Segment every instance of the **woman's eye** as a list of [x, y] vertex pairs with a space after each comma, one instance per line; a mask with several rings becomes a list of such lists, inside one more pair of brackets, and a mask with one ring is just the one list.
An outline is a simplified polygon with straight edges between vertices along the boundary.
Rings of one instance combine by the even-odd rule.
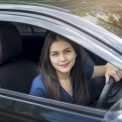
[[53, 56], [58, 56], [58, 53], [52, 53], [54, 54], [50, 54]]
[[65, 52], [66, 54], [71, 52], [71, 50], [66, 50]]

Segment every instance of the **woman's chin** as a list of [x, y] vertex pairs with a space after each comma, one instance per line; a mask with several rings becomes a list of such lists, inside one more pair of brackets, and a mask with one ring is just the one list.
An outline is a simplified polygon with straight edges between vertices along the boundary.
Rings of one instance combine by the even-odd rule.
[[64, 68], [66, 69], [60, 69], [59, 72], [64, 73], [69, 73], [70, 71], [70, 69], [68, 68]]

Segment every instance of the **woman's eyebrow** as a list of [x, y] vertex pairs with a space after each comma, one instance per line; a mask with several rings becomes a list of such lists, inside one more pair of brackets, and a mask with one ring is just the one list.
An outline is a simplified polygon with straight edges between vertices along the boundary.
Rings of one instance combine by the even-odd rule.
[[56, 53], [60, 51], [58, 51], [52, 51], [49, 53]]
[[64, 51], [70, 49], [70, 47], [68, 47], [63, 50]]
[[[60, 51], [54, 51], [56, 50], [49, 52], [51, 53], [56, 53]], [[63, 51], [70, 49], [70, 47], [68, 47], [62, 50]]]

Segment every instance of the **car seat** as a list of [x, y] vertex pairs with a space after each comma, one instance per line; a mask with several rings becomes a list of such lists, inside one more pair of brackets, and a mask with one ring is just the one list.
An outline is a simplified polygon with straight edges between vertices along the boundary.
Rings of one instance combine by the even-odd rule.
[[[92, 103], [90, 103], [94, 105], [93, 106], [97, 103], [96, 102], [98, 99], [105, 84], [105, 78], [103, 77], [97, 77], [99, 78], [90, 79], [89, 82], [89, 90]], [[82, 47], [81, 46], [81, 51], [82, 57], [81, 55], [82, 59], [82, 64], [85, 65], [93, 65], [93, 66], [97, 65], [98, 61], [97, 63], [96, 60], [92, 57], [94, 56], [96, 56], [84, 48]], [[105, 63], [104, 61], [103, 63]]]
[[4, 22], [0, 22], [0, 88], [8, 89], [11, 90], [24, 93], [29, 93], [30, 88], [31, 86], [31, 82], [34, 77], [38, 74], [39, 74], [39, 70], [37, 65], [33, 62], [32, 61], [22, 57], [21, 52], [22, 54], [22, 42], [21, 37], [18, 30], [17, 30], [16, 26], [10, 23]]

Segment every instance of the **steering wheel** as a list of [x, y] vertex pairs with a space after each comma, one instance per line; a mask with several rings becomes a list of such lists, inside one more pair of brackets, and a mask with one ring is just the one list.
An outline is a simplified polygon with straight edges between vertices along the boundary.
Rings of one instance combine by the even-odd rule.
[[112, 77], [110, 77], [109, 80], [109, 82], [105, 84], [105, 85], [101, 93], [97, 103], [96, 107], [100, 108], [101, 106], [101, 108], [105, 106], [107, 99], [112, 89], [115, 82], [114, 78]]

